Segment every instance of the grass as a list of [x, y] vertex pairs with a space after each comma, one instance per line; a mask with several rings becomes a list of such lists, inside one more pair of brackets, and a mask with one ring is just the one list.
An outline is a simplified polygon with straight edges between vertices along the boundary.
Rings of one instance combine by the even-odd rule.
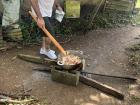
[[140, 25], [140, 12], [138, 13], [137, 14], [133, 16], [132, 21], [133, 24]]
[[132, 103], [131, 104], [135, 105], [134, 104], [136, 105], [138, 105], [136, 104], [140, 102], [140, 97], [132, 96], [131, 97], [131, 101]]
[[140, 44], [136, 44], [132, 46], [127, 49], [127, 53], [129, 57], [129, 64], [133, 67], [134, 67], [139, 70], [140, 70]]

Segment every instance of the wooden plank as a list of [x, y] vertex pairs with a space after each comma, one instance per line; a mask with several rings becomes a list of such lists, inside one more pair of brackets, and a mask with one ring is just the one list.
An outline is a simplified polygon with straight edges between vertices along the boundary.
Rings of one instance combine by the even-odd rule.
[[115, 89], [111, 87], [100, 82], [90, 78], [85, 77], [87, 76], [80, 75], [80, 82], [81, 82], [87, 85], [95, 88], [105, 93], [115, 97], [116, 98], [122, 100], [124, 100], [124, 95], [122, 93]]
[[51, 65], [56, 65], [56, 60], [46, 59], [48, 58], [42, 58], [38, 56], [27, 55], [23, 54], [18, 54], [18, 57], [23, 60], [30, 62], [42, 64]]
[[137, 78], [128, 76], [124, 76], [112, 75], [99, 74], [95, 73], [87, 72], [82, 71], [81, 73], [83, 74], [87, 74], [88, 76], [88, 74], [101, 76], [115, 78], [124, 79], [136, 82], [137, 80]]

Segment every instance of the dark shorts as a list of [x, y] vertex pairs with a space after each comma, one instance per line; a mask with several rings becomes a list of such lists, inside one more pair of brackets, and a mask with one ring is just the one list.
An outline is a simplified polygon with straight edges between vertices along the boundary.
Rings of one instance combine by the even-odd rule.
[[[51, 35], [55, 36], [55, 32], [53, 27], [51, 18], [49, 17], [43, 17], [44, 21], [45, 21], [45, 25], [46, 29], [50, 32]], [[43, 31], [41, 30], [43, 29], [39, 29], [40, 31], [41, 36], [43, 37], [47, 37]]]

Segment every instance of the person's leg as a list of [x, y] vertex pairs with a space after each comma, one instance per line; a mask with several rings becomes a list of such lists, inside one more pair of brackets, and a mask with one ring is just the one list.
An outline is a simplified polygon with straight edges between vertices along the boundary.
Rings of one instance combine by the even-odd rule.
[[50, 38], [46, 37], [45, 38], [45, 47], [47, 50], [50, 49], [51, 42]]
[[[42, 43], [42, 47], [40, 51], [40, 54], [43, 54], [47, 56], [51, 59], [57, 59], [57, 56], [55, 55], [55, 51], [51, 50], [50, 49], [51, 40], [44, 34], [46, 33], [42, 33], [43, 35]], [[55, 33], [52, 26], [48, 17], [45, 17], [44, 19], [47, 31], [48, 30], [53, 36]]]
[[46, 40], [45, 42], [46, 39], [47, 38], [43, 36], [42, 39], [42, 44], [41, 48], [46, 49], [46, 42], [45, 44]]
[[0, 24], [0, 47], [4, 46], [3, 45], [3, 41], [2, 30], [2, 26]]
[[[45, 35], [45, 33], [40, 29], [41, 30], [41, 34], [42, 34], [42, 46], [41, 47], [42, 49], [50, 49], [51, 40], [47, 37], [47, 35]], [[46, 25], [46, 29], [50, 32], [50, 28], [52, 27], [50, 26], [51, 25], [50, 23], [48, 17], [44, 17], [45, 25]], [[49, 30], [48, 29], [49, 29]]]
[[[50, 33], [51, 35], [55, 36], [55, 34], [53, 26], [52, 26], [50, 18], [46, 17], [47, 18], [44, 18], [46, 26], [46, 28]], [[50, 38], [46, 37], [46, 41], [45, 39], [46, 45], [46, 49], [50, 49], [51, 42]]]

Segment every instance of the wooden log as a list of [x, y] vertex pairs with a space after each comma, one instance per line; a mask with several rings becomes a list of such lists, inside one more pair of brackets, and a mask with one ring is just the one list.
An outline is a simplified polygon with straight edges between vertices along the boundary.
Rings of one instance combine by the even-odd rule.
[[87, 76], [80, 75], [80, 82], [81, 82], [87, 85], [95, 88], [103, 92], [115, 97], [118, 99], [123, 100], [124, 99], [124, 95], [122, 93], [115, 89], [111, 87], [100, 82], [90, 78], [85, 77]]
[[52, 60], [47, 58], [43, 58], [38, 56], [27, 55], [23, 54], [18, 54], [18, 57], [23, 60], [30, 62], [41, 64], [52, 65], [56, 65], [56, 60]]

